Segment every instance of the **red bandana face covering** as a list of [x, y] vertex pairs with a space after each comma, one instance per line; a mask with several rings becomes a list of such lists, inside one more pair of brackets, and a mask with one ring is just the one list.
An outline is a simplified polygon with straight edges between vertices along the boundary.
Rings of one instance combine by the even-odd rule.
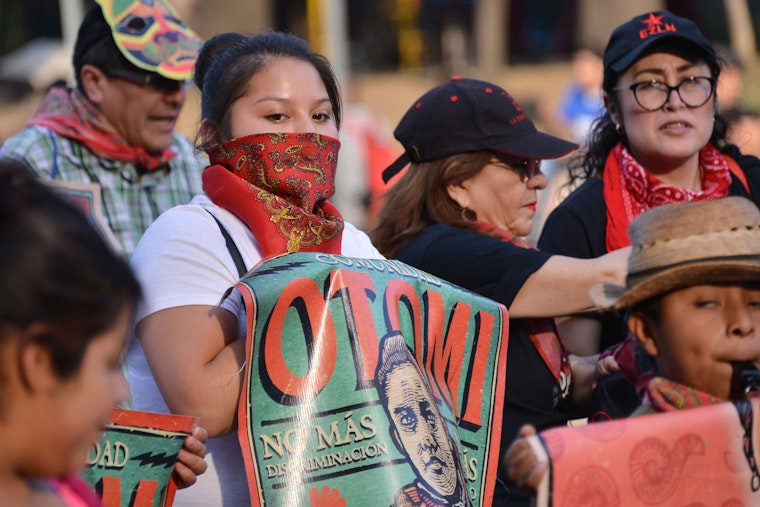
[[333, 195], [338, 151], [341, 143], [336, 139], [312, 133], [296, 134], [277, 133], [253, 135], [231, 140], [209, 151], [210, 166], [203, 172], [203, 187], [210, 199], [219, 206], [233, 213], [249, 227], [260, 246], [264, 257], [293, 252], [317, 252], [340, 253], [344, 222], [339, 212], [327, 199]]

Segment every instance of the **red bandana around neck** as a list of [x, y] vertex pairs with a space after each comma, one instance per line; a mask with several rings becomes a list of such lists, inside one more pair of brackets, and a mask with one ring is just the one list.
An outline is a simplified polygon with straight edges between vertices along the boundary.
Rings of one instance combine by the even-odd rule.
[[724, 400], [720, 398], [665, 378], [656, 376], [649, 381], [645, 392], [644, 403], [652, 406], [659, 412], [667, 412], [691, 408], [723, 402]]
[[667, 203], [710, 200], [727, 196], [731, 180], [728, 157], [722, 154], [711, 144], [706, 145], [699, 153], [699, 163], [702, 170], [702, 184], [703, 190], [699, 191], [679, 188], [668, 185], [646, 171], [634, 158], [622, 144], [618, 143], [607, 157], [603, 174], [603, 194], [607, 212], [606, 244], [608, 252], [629, 245], [628, 228], [631, 221], [646, 210]]
[[52, 88], [47, 94], [38, 110], [26, 124], [43, 126], [64, 137], [76, 140], [98, 155], [108, 159], [132, 163], [147, 171], [156, 170], [176, 156], [172, 148], [168, 148], [160, 154], [152, 154], [143, 148], [129, 145], [113, 128], [98, 109], [77, 89], [69, 89], [57, 86]]
[[[555, 405], [570, 396], [571, 378], [571, 371], [568, 351], [564, 343], [558, 334], [554, 320], [549, 318], [527, 318], [522, 320], [533, 344], [556, 381], [556, 394]], [[478, 220], [474, 225], [480, 233], [495, 237], [504, 242], [511, 243], [522, 248], [535, 248], [528, 241], [513, 235], [510, 231]]]
[[333, 194], [338, 152], [341, 143], [336, 139], [313, 133], [272, 133], [253, 135], [235, 139], [209, 150], [210, 166], [205, 169], [202, 176], [204, 190], [214, 203], [236, 215], [250, 228], [260, 246], [264, 257], [293, 252], [317, 252], [340, 253], [344, 221], [338, 210], [327, 200]]

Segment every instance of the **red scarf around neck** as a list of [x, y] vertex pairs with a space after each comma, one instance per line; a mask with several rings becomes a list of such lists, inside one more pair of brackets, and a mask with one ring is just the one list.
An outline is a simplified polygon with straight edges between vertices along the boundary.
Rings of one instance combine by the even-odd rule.
[[229, 141], [209, 150], [210, 166], [205, 169], [202, 176], [204, 190], [215, 204], [233, 213], [245, 223], [255, 236], [264, 257], [293, 252], [317, 252], [340, 253], [344, 222], [338, 210], [327, 200], [334, 192], [334, 181], [340, 142], [336, 139], [312, 133], [293, 134], [274, 133], [247, 136]]
[[43, 126], [64, 137], [76, 140], [98, 155], [104, 158], [132, 163], [147, 171], [153, 171], [170, 161], [176, 154], [172, 148], [168, 148], [159, 154], [152, 154], [143, 148], [129, 145], [115, 130], [98, 109], [77, 89], [70, 89], [57, 86], [50, 89], [37, 111], [27, 124]]
[[[556, 382], [558, 397], [563, 400], [570, 395], [571, 379], [571, 373], [569, 357], [569, 353], [564, 343], [558, 334], [554, 320], [549, 318], [527, 318], [522, 320], [533, 344], [549, 370], [552, 374]], [[476, 230], [483, 234], [495, 237], [505, 242], [511, 243], [522, 248], [534, 248], [530, 243], [506, 230], [488, 223], [479, 221], [474, 223]]]
[[608, 252], [630, 245], [628, 234], [628, 227], [631, 221], [645, 211], [656, 206], [669, 203], [717, 199], [728, 195], [731, 178], [728, 158], [709, 143], [699, 153], [699, 162], [702, 173], [702, 190], [698, 191], [674, 187], [664, 183], [644, 169], [625, 148], [622, 143], [618, 143], [611, 151], [606, 160], [603, 175], [603, 194], [607, 212], [606, 244]]

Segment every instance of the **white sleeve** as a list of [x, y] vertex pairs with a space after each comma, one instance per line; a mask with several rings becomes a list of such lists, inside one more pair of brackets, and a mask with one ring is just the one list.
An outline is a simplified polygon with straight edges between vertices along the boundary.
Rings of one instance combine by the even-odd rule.
[[384, 257], [375, 247], [371, 242], [368, 236], [363, 232], [350, 223], [346, 222], [342, 238], [341, 252], [343, 256], [359, 258], [373, 258], [384, 259]]
[[191, 204], [170, 209], [153, 222], [141, 239], [131, 259], [131, 265], [143, 289], [143, 299], [138, 308], [135, 322], [139, 322], [147, 316], [163, 309], [188, 305], [216, 305], [220, 303], [225, 291], [237, 281], [238, 274], [219, 228], [212, 215], [201, 206]]

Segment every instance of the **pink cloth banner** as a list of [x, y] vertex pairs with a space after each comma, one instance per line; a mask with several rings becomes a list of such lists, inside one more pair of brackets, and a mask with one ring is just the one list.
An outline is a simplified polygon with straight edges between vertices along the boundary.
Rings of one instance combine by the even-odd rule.
[[760, 505], [760, 474], [758, 470], [758, 398], [749, 401], [719, 404], [680, 411], [605, 422], [576, 427], [565, 427], [548, 430], [531, 439], [531, 444], [543, 460], [549, 461], [550, 469], [538, 492], [538, 506], [566, 507], [577, 506], [672, 506], [695, 507], [747, 507]]

